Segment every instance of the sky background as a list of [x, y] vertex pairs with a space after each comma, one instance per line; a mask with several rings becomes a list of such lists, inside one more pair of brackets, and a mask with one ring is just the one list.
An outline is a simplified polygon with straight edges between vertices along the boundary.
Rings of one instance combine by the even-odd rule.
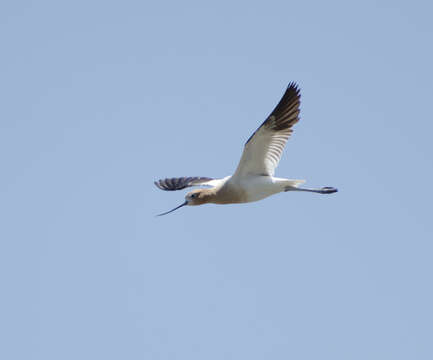
[[[288, 359], [433, 359], [432, 215], [433, 185], [432, 105], [433, 93], [433, 8], [430, 2], [380, 1], [238, 1], [75, 1], [2, 1], [0, 7], [0, 239], [0, 359], [147, 359], [151, 360]], [[181, 204], [186, 191], [162, 192], [152, 182], [163, 177], [188, 176], [226, 177], [237, 167], [244, 142], [273, 109], [290, 81], [297, 81], [302, 91], [301, 116], [275, 175], [306, 180], [309, 186], [336, 186], [340, 192], [331, 196], [306, 193], [283, 193], [255, 203], [241, 205], [186, 207], [159, 219], [153, 216]]]

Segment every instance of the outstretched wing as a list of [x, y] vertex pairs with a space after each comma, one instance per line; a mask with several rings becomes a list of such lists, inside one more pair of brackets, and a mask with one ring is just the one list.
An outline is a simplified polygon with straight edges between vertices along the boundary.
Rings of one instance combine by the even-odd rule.
[[171, 191], [179, 190], [183, 189], [187, 187], [205, 185], [213, 186], [212, 181], [215, 179], [207, 177], [181, 177], [179, 178], [168, 178], [159, 180], [154, 182], [157, 187], [162, 190]]
[[286, 143], [292, 132], [292, 126], [299, 121], [300, 105], [300, 91], [298, 87], [295, 83], [290, 83], [285, 93], [278, 104], [270, 115], [246, 142], [243, 153], [238, 166], [233, 176], [264, 175], [273, 176], [276, 168], [279, 162]]

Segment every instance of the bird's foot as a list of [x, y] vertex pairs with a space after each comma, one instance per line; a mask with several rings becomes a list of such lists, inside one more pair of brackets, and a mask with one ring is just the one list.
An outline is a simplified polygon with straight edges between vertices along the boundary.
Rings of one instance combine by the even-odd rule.
[[320, 193], [325, 194], [329, 194], [334, 193], [338, 191], [336, 188], [330, 187], [323, 187], [320, 189]]

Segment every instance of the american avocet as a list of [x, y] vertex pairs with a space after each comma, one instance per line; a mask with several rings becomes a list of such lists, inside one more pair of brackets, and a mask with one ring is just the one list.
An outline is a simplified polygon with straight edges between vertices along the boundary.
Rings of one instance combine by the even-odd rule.
[[283, 97], [270, 115], [246, 142], [239, 164], [234, 174], [221, 179], [216, 179], [205, 177], [192, 177], [168, 178], [157, 181], [155, 185], [160, 189], [170, 191], [179, 190], [193, 186], [207, 186], [211, 187], [193, 190], [186, 195], [184, 203], [169, 211], [158, 215], [159, 216], [167, 214], [185, 205], [200, 205], [208, 203], [223, 204], [254, 202], [283, 191], [303, 191], [324, 194], [329, 194], [337, 192], [337, 188], [329, 187], [324, 187], [317, 189], [299, 188], [306, 180], [298, 180], [279, 178], [273, 176], [280, 159], [286, 143], [292, 132], [292, 126], [299, 121], [300, 93], [298, 86], [294, 83], [290, 83]]

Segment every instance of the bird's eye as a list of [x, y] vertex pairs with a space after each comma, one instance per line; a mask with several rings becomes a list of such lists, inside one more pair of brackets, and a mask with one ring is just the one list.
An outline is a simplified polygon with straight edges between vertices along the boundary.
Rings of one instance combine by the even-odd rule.
[[196, 194], [191, 194], [191, 198], [195, 198], [196, 196]]

